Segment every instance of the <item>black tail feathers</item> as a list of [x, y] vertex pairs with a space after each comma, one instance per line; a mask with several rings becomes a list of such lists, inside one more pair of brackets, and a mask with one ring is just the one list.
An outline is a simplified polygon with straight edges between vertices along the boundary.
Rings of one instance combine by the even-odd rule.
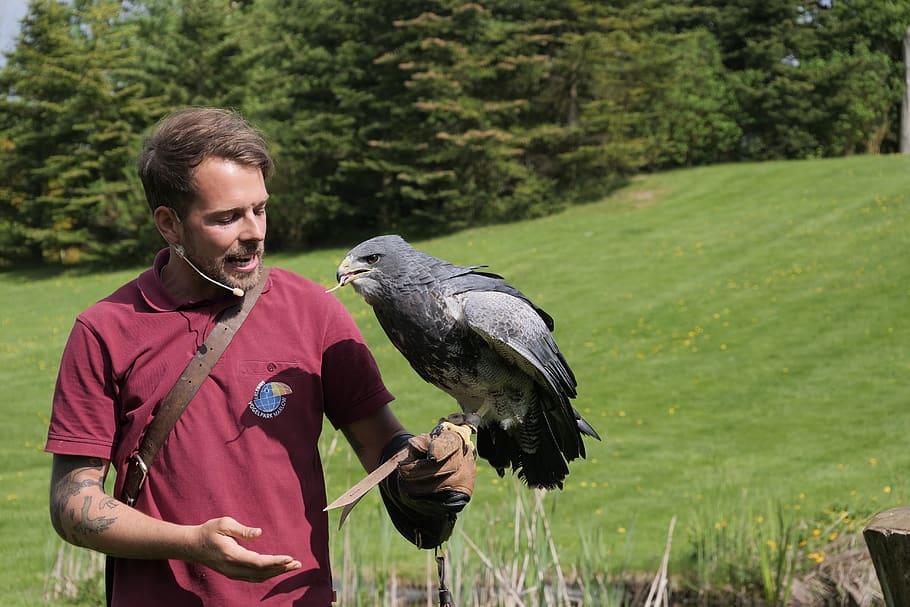
[[523, 449], [515, 438], [498, 426], [482, 426], [478, 429], [477, 442], [478, 454], [492, 465], [502, 478], [508, 468], [532, 488], [541, 488], [550, 490], [563, 488], [563, 482], [569, 473], [568, 463], [552, 435], [544, 434], [538, 440], [533, 451]]

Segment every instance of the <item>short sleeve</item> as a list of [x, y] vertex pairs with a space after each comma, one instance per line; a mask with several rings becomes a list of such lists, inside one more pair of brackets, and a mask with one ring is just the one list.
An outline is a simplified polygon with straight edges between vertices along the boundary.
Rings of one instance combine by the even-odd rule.
[[354, 321], [342, 304], [338, 303], [329, 326], [322, 365], [322, 381], [326, 416], [336, 429], [365, 417], [395, 399], [383, 383], [378, 366]]
[[109, 356], [94, 332], [78, 318], [68, 338], [62, 357], [53, 399], [53, 406], [45, 451], [58, 454], [96, 457], [111, 460], [116, 437], [116, 393]]

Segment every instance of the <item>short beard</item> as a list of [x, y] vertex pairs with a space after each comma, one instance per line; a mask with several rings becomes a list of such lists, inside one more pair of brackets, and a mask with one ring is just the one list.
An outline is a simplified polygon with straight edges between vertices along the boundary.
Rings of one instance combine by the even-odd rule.
[[[262, 263], [265, 255], [264, 246], [260, 244], [252, 247], [245, 247], [241, 252], [231, 251], [221, 257], [221, 263], [209, 258], [201, 259], [197, 262], [194, 248], [187, 246], [185, 255], [207, 276], [232, 288], [239, 288], [246, 291], [258, 284], [262, 275]], [[240, 277], [227, 273], [224, 268], [224, 259], [231, 256], [242, 255], [259, 255], [259, 263], [255, 271], [249, 274], [245, 274]]]

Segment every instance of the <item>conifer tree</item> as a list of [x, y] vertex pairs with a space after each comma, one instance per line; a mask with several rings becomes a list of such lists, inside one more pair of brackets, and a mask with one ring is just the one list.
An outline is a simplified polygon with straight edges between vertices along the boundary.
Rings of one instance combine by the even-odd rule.
[[130, 17], [138, 28], [138, 59], [144, 67], [144, 81], [149, 95], [161, 95], [167, 107], [172, 108], [188, 105], [203, 105], [239, 108], [245, 93], [245, 73], [238, 63], [245, 42], [255, 45], [259, 43], [244, 37], [246, 11], [242, 3], [219, 0], [142, 0], [136, 3]]
[[0, 76], [0, 195], [2, 207], [0, 254], [5, 261], [24, 259], [73, 262], [85, 258], [112, 258], [136, 250], [148, 227], [148, 214], [131, 179], [138, 132], [148, 124], [155, 113], [154, 102], [133, 79], [138, 66], [129, 44], [132, 31], [120, 22], [121, 3], [113, 0], [81, 0], [71, 4], [49, 0], [34, 0], [24, 21], [22, 33]]
[[398, 20], [395, 24], [406, 42], [389, 50], [375, 60], [377, 64], [396, 66], [406, 77], [407, 95], [403, 95], [396, 121], [400, 126], [375, 143], [376, 156], [389, 159], [395, 151], [396, 171], [386, 176], [386, 184], [405, 210], [402, 216], [422, 230], [455, 229], [478, 224], [544, 214], [551, 199], [552, 181], [534, 170], [530, 154], [534, 125], [528, 114], [551, 61], [542, 49], [552, 40], [551, 23], [527, 17], [531, 3], [510, 3], [511, 13], [497, 13], [496, 3], [438, 2], [434, 8], [412, 18]]

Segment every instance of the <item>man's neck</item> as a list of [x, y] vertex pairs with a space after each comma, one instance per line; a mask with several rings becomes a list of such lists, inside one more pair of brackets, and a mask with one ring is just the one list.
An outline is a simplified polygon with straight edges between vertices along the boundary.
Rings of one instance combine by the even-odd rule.
[[181, 304], [191, 303], [206, 300], [216, 301], [222, 297], [224, 292], [199, 276], [182, 260], [172, 253], [169, 260], [163, 267], [161, 273], [161, 282], [163, 286], [174, 299]]

